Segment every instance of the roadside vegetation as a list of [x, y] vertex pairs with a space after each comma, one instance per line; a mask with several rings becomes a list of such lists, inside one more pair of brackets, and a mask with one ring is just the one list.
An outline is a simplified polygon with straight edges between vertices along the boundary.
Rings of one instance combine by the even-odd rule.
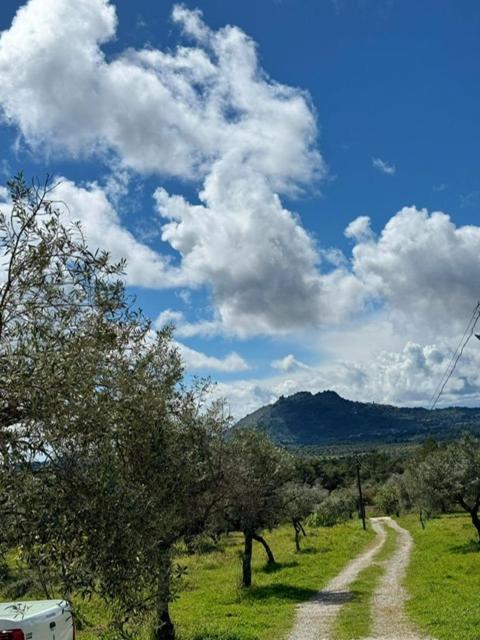
[[430, 520], [424, 531], [418, 519], [411, 515], [401, 517], [398, 524], [410, 530], [415, 542], [415, 546], [407, 575], [406, 586], [410, 595], [407, 605], [407, 611], [412, 620], [423, 630], [439, 640], [475, 640], [478, 636], [479, 610], [478, 595], [480, 591], [480, 546], [476, 539], [469, 517], [461, 514], [442, 515]]

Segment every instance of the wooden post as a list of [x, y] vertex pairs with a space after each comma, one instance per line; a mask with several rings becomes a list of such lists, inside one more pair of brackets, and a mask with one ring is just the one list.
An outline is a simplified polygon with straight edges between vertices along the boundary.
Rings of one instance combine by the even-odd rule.
[[359, 509], [359, 514], [362, 521], [363, 530], [366, 530], [366, 526], [365, 507], [363, 499], [360, 471], [360, 460], [358, 454], [355, 457], [356, 468], [357, 482], [358, 489]]

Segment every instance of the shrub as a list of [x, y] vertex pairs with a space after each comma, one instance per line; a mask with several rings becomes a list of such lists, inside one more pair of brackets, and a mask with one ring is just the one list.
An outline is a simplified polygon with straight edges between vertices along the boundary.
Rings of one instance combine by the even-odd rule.
[[314, 513], [309, 519], [309, 523], [313, 526], [321, 526], [328, 527], [351, 519], [356, 508], [356, 500], [351, 490], [341, 488], [333, 491], [318, 507]]

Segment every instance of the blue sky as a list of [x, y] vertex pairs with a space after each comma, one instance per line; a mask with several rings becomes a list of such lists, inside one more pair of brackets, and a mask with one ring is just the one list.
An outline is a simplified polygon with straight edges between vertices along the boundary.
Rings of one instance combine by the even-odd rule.
[[[270, 0], [173, 2], [85, 0], [31, 0], [27, 3], [3, 0], [0, 10], [0, 107], [3, 117], [0, 133], [2, 179], [20, 169], [36, 177], [48, 173], [65, 179], [60, 191], [75, 217], [83, 220], [89, 240], [129, 259], [128, 283], [143, 308], [159, 324], [173, 319], [189, 375], [212, 375], [236, 416], [294, 390], [334, 388], [347, 397], [399, 404], [426, 404], [477, 299], [480, 270], [480, 185], [478, 159], [480, 83], [480, 8], [477, 2], [373, 0]], [[479, 359], [471, 344], [442, 401], [446, 404], [480, 404]]]

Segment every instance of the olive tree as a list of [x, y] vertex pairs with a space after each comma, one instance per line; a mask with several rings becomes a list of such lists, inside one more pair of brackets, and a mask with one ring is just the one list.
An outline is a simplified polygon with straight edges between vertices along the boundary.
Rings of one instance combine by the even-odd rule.
[[9, 183], [10, 211], [0, 215], [0, 242], [4, 261], [0, 292], [0, 478], [0, 517], [12, 520], [13, 540], [23, 551], [25, 561], [37, 571], [47, 596], [59, 592], [66, 598], [76, 592], [87, 595], [97, 592], [110, 603], [118, 632], [138, 636], [138, 624], [151, 619], [156, 639], [171, 639], [176, 635], [168, 612], [178, 568], [175, 562], [176, 545], [183, 536], [202, 531], [218, 501], [217, 488], [222, 486], [224, 437], [224, 420], [218, 406], [206, 411], [202, 406], [203, 387], [184, 390], [182, 364], [168, 329], [153, 333], [149, 323], [130, 303], [121, 278], [123, 263], [112, 264], [107, 253], [90, 251], [79, 227], [64, 225], [61, 205], [55, 203], [48, 184], [28, 186], [21, 175]]
[[121, 343], [126, 346], [137, 331], [137, 322], [128, 305], [120, 277], [124, 264], [112, 264], [105, 252], [90, 252], [78, 225], [62, 225], [62, 214], [53, 201], [53, 191], [49, 183], [28, 185], [20, 174], [8, 184], [8, 202], [0, 213], [0, 396], [0, 514], [2, 520], [1, 535], [20, 531], [21, 514], [19, 510], [20, 497], [30, 480], [29, 474], [39, 470], [47, 460], [62, 459], [77, 447], [80, 440], [86, 445], [98, 431], [100, 413], [92, 420], [92, 399], [99, 397], [103, 366]]
[[242, 585], [250, 588], [252, 581], [251, 563], [252, 557], [253, 541], [257, 541], [264, 547], [269, 564], [275, 564], [275, 558], [266, 540], [261, 534], [262, 530], [273, 528], [282, 521], [284, 506], [284, 485], [292, 476], [292, 464], [290, 456], [283, 450], [277, 446], [262, 432], [252, 429], [237, 429], [231, 436], [228, 443], [228, 457], [226, 479], [227, 484], [224, 515], [227, 525], [230, 529], [242, 532], [244, 537], [244, 549], [242, 563]]
[[375, 496], [375, 503], [382, 513], [389, 515], [399, 515], [400, 509], [400, 493], [399, 480], [396, 476], [392, 476], [382, 485], [378, 489]]
[[320, 487], [298, 482], [288, 482], [284, 488], [284, 513], [286, 518], [292, 523], [295, 534], [295, 548], [298, 553], [300, 550], [300, 541], [301, 535], [307, 536], [303, 523], [306, 518], [312, 514], [329, 493], [326, 490]]
[[438, 509], [443, 508], [448, 504], [457, 505], [468, 513], [480, 539], [480, 439], [466, 432], [457, 440], [449, 443], [433, 451], [419, 464], [409, 469], [409, 473], [411, 477], [410, 486], [416, 487], [412, 492], [414, 501], [420, 505], [426, 504]]
[[357, 506], [357, 502], [354, 490], [341, 487], [334, 490], [319, 504], [312, 515], [311, 520], [315, 526], [322, 526], [329, 527], [339, 523], [344, 522], [352, 518]]

